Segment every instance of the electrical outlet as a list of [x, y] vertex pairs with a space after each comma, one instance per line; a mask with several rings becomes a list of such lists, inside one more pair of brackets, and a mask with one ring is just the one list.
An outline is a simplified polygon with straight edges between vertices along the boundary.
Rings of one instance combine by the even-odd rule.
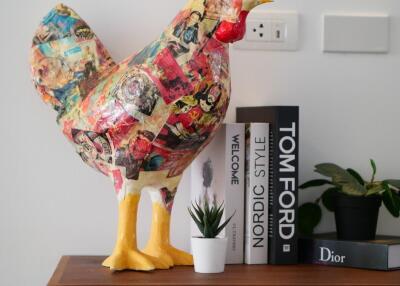
[[262, 21], [252, 20], [254, 21], [249, 21], [247, 22], [246, 31], [246, 36], [245, 40], [247, 41], [254, 42], [267, 42], [271, 41], [271, 23], [266, 21]]
[[271, 24], [271, 41], [274, 42], [285, 42], [285, 41], [287, 37], [287, 27], [285, 23], [280, 21], [273, 21]]
[[247, 20], [246, 37], [241, 41], [235, 43], [234, 47], [238, 49], [251, 50], [280, 50], [293, 51], [298, 49], [298, 44], [299, 14], [295, 11], [274, 11], [260, 10], [258, 11], [252, 11], [249, 15]]

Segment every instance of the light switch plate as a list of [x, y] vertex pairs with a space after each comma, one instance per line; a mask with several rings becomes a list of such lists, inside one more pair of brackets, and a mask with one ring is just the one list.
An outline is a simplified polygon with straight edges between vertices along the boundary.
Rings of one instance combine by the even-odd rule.
[[[277, 11], [257, 10], [250, 13], [247, 20], [247, 29], [245, 39], [234, 44], [235, 49], [250, 50], [273, 50], [292, 51], [298, 49], [298, 42], [299, 16], [296, 11]], [[260, 32], [264, 33], [261, 38]], [[260, 24], [262, 24], [262, 28], [260, 30]]]
[[323, 17], [324, 24], [323, 35], [323, 51], [328, 52], [378, 53], [387, 53], [389, 50], [389, 16], [384, 14], [368, 14], [364, 15], [360, 14], [325, 14]]

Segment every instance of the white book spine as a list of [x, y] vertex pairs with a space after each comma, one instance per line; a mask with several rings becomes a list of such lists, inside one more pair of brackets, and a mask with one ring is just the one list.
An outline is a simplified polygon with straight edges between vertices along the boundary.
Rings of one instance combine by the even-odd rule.
[[[218, 203], [225, 203], [224, 221], [234, 213], [235, 214], [225, 230], [220, 233], [219, 237], [228, 237], [227, 257], [226, 264], [242, 264], [244, 261], [244, 218], [245, 176], [245, 124], [227, 124], [222, 126], [211, 143], [206, 147], [191, 165], [191, 201], [203, 199], [206, 195], [211, 203], [215, 198]], [[206, 166], [211, 169], [212, 177], [211, 183], [208, 187], [204, 185], [203, 170]], [[192, 236], [200, 236], [201, 234], [193, 220], [191, 223], [191, 232]]]
[[245, 124], [228, 124], [226, 127], [225, 160], [225, 218], [229, 218], [234, 212], [235, 214], [226, 228], [226, 235], [228, 239], [227, 259], [226, 260], [227, 264], [244, 264], [244, 217], [245, 181]]
[[269, 153], [269, 123], [253, 123], [246, 125], [246, 210], [245, 243], [245, 264], [268, 264], [268, 187]]

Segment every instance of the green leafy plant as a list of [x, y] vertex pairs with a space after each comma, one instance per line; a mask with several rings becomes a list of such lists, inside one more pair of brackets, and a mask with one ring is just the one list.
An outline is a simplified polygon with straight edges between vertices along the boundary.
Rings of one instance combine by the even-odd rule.
[[235, 213], [230, 217], [223, 223], [221, 223], [222, 218], [224, 211], [224, 204], [217, 205], [216, 201], [210, 205], [209, 201], [206, 198], [203, 203], [199, 202], [192, 203], [192, 209], [188, 208], [189, 213], [192, 218], [198, 227], [204, 238], [216, 238], [219, 234], [227, 225], [235, 214]]
[[396, 179], [380, 181], [376, 180], [377, 168], [375, 161], [371, 159], [370, 162], [372, 169], [372, 175], [370, 180], [366, 181], [358, 172], [353, 169], [344, 169], [335, 164], [329, 163], [320, 164], [315, 166], [315, 172], [331, 179], [317, 179], [309, 181], [300, 186], [300, 189], [305, 189], [326, 186], [328, 187], [319, 198], [314, 202], [303, 204], [299, 209], [299, 228], [301, 233], [305, 235], [309, 235], [313, 233], [315, 228], [321, 220], [322, 216], [321, 204], [329, 211], [334, 211], [334, 197], [337, 192], [340, 192], [350, 196], [362, 196], [366, 197], [371, 196], [381, 196], [385, 206], [392, 215], [397, 218], [400, 217], [400, 180]]

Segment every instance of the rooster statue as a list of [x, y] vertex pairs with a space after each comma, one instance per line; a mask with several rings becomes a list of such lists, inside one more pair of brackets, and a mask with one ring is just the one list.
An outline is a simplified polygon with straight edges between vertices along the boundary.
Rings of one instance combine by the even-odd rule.
[[[229, 44], [242, 39], [244, 35], [246, 17], [251, 9], [270, 0], [190, 0], [158, 39], [150, 44], [137, 54], [117, 64], [91, 29], [73, 10], [60, 3], [44, 18], [35, 34], [31, 51], [31, 71], [35, 86], [44, 101], [52, 106], [58, 113], [57, 122], [84, 162], [112, 179], [119, 202], [119, 219], [116, 245], [112, 254], [102, 264], [112, 270], [140, 270], [167, 269], [175, 265], [193, 265], [193, 260], [191, 255], [175, 248], [170, 243], [170, 216], [176, 191], [183, 172], [211, 140], [224, 119], [228, 106], [230, 94], [229, 57]], [[138, 205], [143, 189], [149, 190], [152, 202], [152, 223], [150, 236], [147, 246], [141, 251], [137, 248], [136, 225]]]

